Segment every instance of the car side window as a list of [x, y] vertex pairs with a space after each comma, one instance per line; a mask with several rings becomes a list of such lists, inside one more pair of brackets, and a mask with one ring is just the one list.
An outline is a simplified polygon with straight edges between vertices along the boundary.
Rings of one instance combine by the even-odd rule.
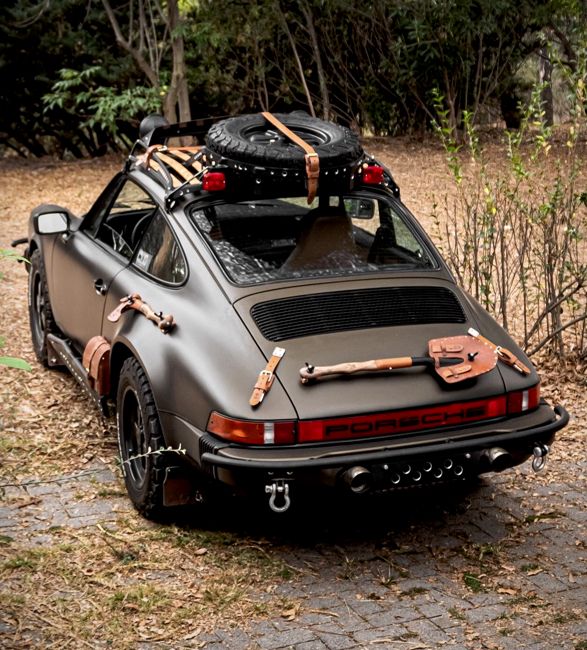
[[133, 263], [137, 267], [146, 273], [162, 281], [174, 284], [181, 284], [187, 276], [187, 265], [181, 249], [161, 212], [157, 211], [148, 225], [139, 244]]
[[135, 183], [128, 179], [124, 184], [114, 200], [100, 217], [95, 234], [95, 238], [111, 248], [118, 253], [130, 260], [137, 245], [142, 235], [158, 206], [154, 200], [148, 193]]

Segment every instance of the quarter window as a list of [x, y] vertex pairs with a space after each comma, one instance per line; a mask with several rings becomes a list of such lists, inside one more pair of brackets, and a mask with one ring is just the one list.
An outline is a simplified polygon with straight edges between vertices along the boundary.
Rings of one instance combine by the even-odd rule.
[[142, 237], [134, 259], [134, 265], [146, 273], [165, 282], [176, 284], [183, 282], [187, 275], [186, 263], [181, 250], [171, 230], [161, 212], [157, 211], [153, 216]]
[[157, 209], [157, 205], [151, 196], [136, 184], [128, 180], [122, 187], [114, 201], [104, 213], [99, 222], [95, 238], [126, 258], [130, 260], [137, 245], [148, 223]]

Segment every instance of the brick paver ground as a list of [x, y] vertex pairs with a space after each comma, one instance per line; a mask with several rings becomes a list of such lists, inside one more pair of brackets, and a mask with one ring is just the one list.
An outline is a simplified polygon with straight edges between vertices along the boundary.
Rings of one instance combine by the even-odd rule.
[[[341, 499], [327, 506], [312, 499], [300, 504], [297, 512], [281, 520], [270, 519], [252, 507], [227, 512], [227, 526], [252, 530], [267, 537], [292, 573], [271, 595], [257, 594], [258, 599], [279, 597], [292, 604], [291, 613], [251, 623], [246, 629], [220, 629], [191, 638], [190, 633], [175, 642], [137, 644], [137, 648], [204, 647], [208, 650], [233, 649], [261, 649], [329, 650], [367, 648], [414, 650], [429, 648], [472, 649], [584, 650], [587, 646], [587, 550], [585, 494], [587, 460], [569, 463], [568, 472], [536, 477], [528, 467], [483, 479], [477, 488], [469, 492], [435, 491], [400, 494], [356, 502]], [[19, 485], [6, 486], [0, 508], [0, 536], [34, 545], [51, 545], [53, 527], [84, 529], [100, 524], [115, 527], [118, 516], [132, 510], [126, 498], [115, 494], [122, 486], [107, 466], [99, 464], [89, 471], [55, 478], [50, 481], [23, 480]], [[0, 632], [10, 632], [10, 623], [2, 623]], [[80, 494], [90, 494], [92, 499], [80, 499]]]

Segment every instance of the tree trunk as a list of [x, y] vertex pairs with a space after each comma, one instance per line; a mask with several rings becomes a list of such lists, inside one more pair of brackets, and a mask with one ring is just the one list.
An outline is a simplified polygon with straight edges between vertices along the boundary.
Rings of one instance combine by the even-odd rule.
[[168, 0], [168, 23], [171, 40], [173, 67], [170, 87], [165, 99], [164, 108], [165, 117], [172, 123], [179, 121], [184, 122], [191, 120], [191, 113], [187, 80], [187, 70], [185, 60], [185, 53], [184, 38], [180, 31], [181, 23], [179, 11], [178, 0]]
[[282, 25], [287, 36], [298, 68], [300, 79], [307, 101], [309, 110], [312, 117], [316, 117], [316, 115], [310, 92], [306, 81], [303, 66], [299, 56], [295, 40], [288, 25], [286, 17], [278, 2], [277, 9]]
[[544, 114], [543, 122], [545, 126], [552, 126], [554, 118], [552, 83], [552, 65], [547, 46], [545, 45], [540, 48], [539, 55], [539, 82], [542, 86], [541, 93], [541, 103]]
[[314, 55], [319, 83], [323, 112], [323, 118], [328, 121], [331, 112], [329, 95], [325, 72], [323, 65], [312, 13], [310, 7], [306, 2], [302, 1], [300, 4], [301, 9], [304, 16]]
[[109, 0], [102, 0], [103, 5], [114, 32], [117, 43], [131, 55], [141, 70], [145, 75], [153, 87], [159, 88], [159, 79], [158, 75], [151, 65], [146, 60], [141, 50], [132, 46], [130, 39], [124, 38], [122, 31], [114, 12], [110, 4]]

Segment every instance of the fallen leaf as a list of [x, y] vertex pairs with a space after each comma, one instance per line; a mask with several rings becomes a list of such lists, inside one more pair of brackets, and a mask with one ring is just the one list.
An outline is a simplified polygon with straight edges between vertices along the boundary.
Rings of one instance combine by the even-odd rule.
[[516, 590], [509, 588], [498, 588], [496, 593], [512, 595], [516, 595], [518, 593]]

